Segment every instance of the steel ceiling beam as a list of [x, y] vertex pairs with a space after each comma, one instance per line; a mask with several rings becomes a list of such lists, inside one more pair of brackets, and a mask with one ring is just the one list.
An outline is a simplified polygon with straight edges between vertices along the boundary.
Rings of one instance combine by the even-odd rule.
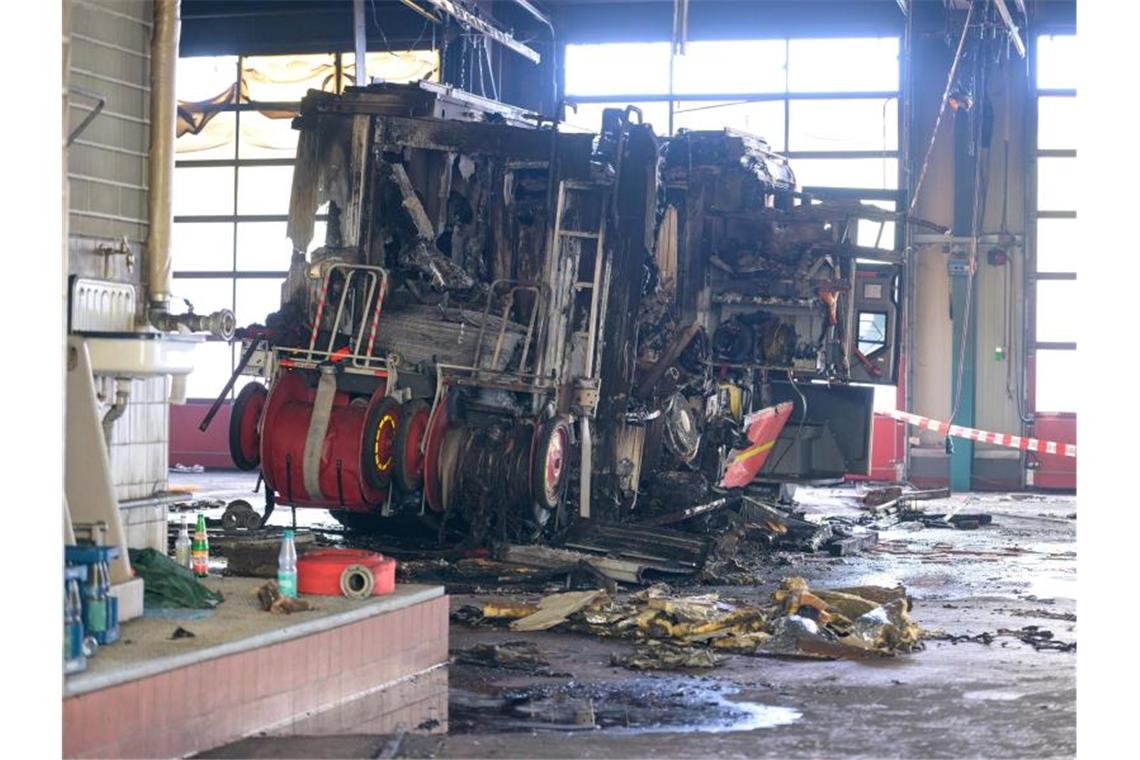
[[[1010, 38], [1022, 59], [1026, 56], [1026, 47], [1020, 36], [1018, 28], [1013, 19], [1005, 0], [994, 0], [994, 4], [1006, 27]], [[1017, 0], [1019, 6], [1024, 7], [1020, 0]]]
[[537, 20], [551, 28], [552, 20], [528, 0], [514, 0], [515, 4], [521, 7], [529, 13]]
[[420, 0], [453, 17], [456, 21], [481, 33], [536, 64], [541, 63], [541, 57], [538, 52], [515, 39], [511, 34], [496, 27], [472, 13], [452, 0]]

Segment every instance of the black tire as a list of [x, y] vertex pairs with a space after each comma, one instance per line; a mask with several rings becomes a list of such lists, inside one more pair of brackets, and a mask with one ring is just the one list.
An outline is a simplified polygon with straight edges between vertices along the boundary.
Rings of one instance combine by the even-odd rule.
[[[388, 397], [373, 406], [367, 417], [362, 431], [361, 470], [369, 485], [378, 490], [383, 490], [388, 487], [394, 467], [394, 458], [389, 450], [386, 458], [378, 447], [382, 426], [398, 426], [400, 404], [395, 399]], [[394, 442], [398, 429], [392, 432], [390, 441]]]

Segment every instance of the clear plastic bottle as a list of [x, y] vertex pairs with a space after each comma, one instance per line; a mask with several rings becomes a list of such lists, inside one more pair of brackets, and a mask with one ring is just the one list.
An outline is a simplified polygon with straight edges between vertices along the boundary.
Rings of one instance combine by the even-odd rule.
[[188, 569], [191, 569], [191, 540], [189, 534], [185, 515], [183, 515], [181, 521], [181, 527], [175, 543], [175, 559], [177, 564]]
[[285, 529], [279, 555], [278, 574], [277, 581], [280, 594], [287, 598], [297, 598], [297, 555], [294, 540], [294, 533], [292, 529]]
[[89, 566], [90, 572], [88, 582], [84, 588], [86, 614], [83, 626], [88, 634], [97, 635], [106, 631], [108, 624], [108, 611], [107, 599], [105, 594], [104, 569], [103, 563], [94, 563]]

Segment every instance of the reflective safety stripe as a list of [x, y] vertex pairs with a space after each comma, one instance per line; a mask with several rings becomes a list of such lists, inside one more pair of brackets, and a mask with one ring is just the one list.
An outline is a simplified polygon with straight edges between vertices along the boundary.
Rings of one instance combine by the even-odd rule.
[[986, 443], [1044, 454], [1061, 455], [1073, 458], [1077, 457], [1077, 446], [1073, 444], [1041, 440], [968, 428], [897, 410], [886, 413], [893, 418], [918, 427], [940, 432], [945, 432], [948, 436], [964, 438]]

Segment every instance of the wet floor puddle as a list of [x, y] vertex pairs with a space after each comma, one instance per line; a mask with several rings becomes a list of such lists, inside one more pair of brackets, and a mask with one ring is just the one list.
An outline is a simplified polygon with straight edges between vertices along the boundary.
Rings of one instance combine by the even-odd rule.
[[757, 730], [791, 724], [803, 716], [793, 708], [732, 699], [718, 687], [673, 683], [571, 684], [537, 685], [519, 689], [489, 689], [479, 692], [452, 687], [449, 708], [450, 734], [478, 734], [520, 731], [585, 731], [602, 730], [618, 734], [665, 733], [716, 733]]

